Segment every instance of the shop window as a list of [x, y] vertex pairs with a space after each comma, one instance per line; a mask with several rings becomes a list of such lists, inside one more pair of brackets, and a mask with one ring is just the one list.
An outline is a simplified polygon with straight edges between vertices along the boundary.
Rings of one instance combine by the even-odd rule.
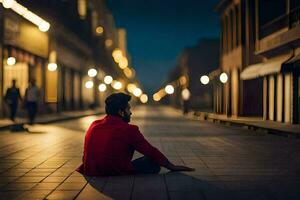
[[19, 62], [12, 66], [6, 65], [6, 63], [4, 63], [4, 86], [3, 84], [4, 91], [3, 89], [4, 95], [5, 95], [7, 88], [11, 87], [12, 81], [13, 79], [17, 80], [17, 87], [21, 88], [20, 89], [21, 96], [24, 96], [26, 88], [27, 88], [29, 80], [29, 68], [27, 63], [21, 63]]

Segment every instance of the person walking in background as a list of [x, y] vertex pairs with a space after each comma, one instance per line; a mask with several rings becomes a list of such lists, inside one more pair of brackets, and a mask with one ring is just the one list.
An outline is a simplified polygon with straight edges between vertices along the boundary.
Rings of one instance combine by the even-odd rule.
[[12, 85], [11, 87], [7, 89], [5, 96], [5, 101], [8, 105], [10, 110], [10, 119], [13, 121], [15, 121], [16, 114], [17, 112], [18, 104], [19, 100], [23, 100], [22, 99], [20, 95], [20, 92], [18, 87], [16, 87], [16, 82], [17, 82], [14, 78], [12, 81]]
[[33, 78], [32, 81], [31, 79], [29, 85], [27, 88], [25, 92], [25, 106], [26, 106], [29, 118], [29, 122], [30, 124], [34, 124], [35, 116], [36, 118], [38, 104], [39, 96], [39, 90], [37, 86], [36, 87], [36, 82]]

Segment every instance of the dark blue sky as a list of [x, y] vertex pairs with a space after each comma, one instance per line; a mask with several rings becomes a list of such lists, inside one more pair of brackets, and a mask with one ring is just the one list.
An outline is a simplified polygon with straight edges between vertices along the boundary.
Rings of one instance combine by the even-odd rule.
[[166, 79], [170, 70], [175, 67], [177, 58], [184, 47], [195, 45], [199, 39], [206, 37], [219, 37], [219, 19], [217, 13], [214, 12], [214, 7], [220, 0], [130, 0], [108, 0], [108, 4], [114, 15], [117, 26], [127, 28], [128, 50], [132, 58], [132, 66], [136, 69], [138, 77], [144, 87], [145, 91], [151, 94], [159, 88]]

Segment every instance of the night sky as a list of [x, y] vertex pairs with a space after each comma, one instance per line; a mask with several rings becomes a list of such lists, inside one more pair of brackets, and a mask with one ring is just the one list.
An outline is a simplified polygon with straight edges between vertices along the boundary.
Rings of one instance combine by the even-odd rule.
[[129, 0], [108, 0], [108, 5], [113, 13], [117, 27], [123, 27], [127, 29], [128, 49], [132, 59], [132, 66], [136, 69], [138, 78], [141, 82], [146, 92], [150, 95], [155, 91], [163, 84], [167, 77], [170, 70], [176, 66], [176, 60], [183, 48], [194, 45], [202, 38], [219, 37], [219, 18], [214, 9], [219, 0]]

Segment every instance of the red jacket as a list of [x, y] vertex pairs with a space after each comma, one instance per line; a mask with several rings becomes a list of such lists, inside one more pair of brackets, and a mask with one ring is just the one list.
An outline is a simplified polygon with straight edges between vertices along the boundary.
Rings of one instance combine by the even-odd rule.
[[135, 150], [154, 160], [156, 162], [162, 166], [168, 162], [167, 158], [147, 141], [140, 132], [137, 126], [126, 123], [120, 117], [108, 115], [104, 118], [93, 122], [90, 126], [85, 137], [83, 157], [83, 162], [77, 171], [83, 174], [91, 176], [104, 175], [121, 175], [135, 173], [131, 161]]

